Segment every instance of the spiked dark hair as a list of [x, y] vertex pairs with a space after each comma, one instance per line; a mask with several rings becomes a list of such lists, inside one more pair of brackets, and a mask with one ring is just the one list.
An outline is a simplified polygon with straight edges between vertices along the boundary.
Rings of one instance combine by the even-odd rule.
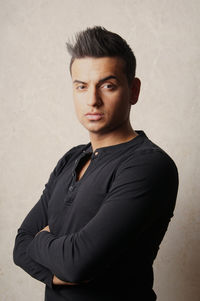
[[136, 59], [134, 54], [132, 50], [125, 40], [117, 34], [107, 30], [103, 27], [99, 26], [96, 26], [92, 28], [87, 28], [86, 30], [79, 32], [75, 35], [75, 40], [74, 44], [68, 42], [66, 43], [67, 49], [71, 56], [70, 69], [71, 73], [71, 67], [75, 59], [87, 57], [93, 57], [97, 58], [104, 57], [118, 57], [123, 59], [125, 63], [125, 73], [130, 84], [135, 76], [136, 63]]

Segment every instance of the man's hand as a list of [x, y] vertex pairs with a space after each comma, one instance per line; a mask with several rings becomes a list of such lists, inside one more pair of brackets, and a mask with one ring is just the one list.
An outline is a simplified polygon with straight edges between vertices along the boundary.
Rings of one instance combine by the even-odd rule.
[[73, 286], [78, 285], [85, 283], [85, 284], [89, 282], [91, 280], [86, 280], [79, 283], [67, 282], [61, 280], [57, 277], [54, 275], [53, 280], [53, 284], [56, 285], [69, 285]]
[[47, 226], [43, 228], [40, 232], [45, 231], [51, 232], [50, 231], [49, 225], [47, 225]]
[[48, 224], [47, 226], [46, 226], [35, 235], [36, 237], [40, 232], [44, 231], [46, 231], [50, 232], [50, 229]]
[[54, 275], [53, 280], [53, 284], [56, 285], [71, 285], [72, 286], [77, 285], [80, 283], [66, 282], [61, 280]]

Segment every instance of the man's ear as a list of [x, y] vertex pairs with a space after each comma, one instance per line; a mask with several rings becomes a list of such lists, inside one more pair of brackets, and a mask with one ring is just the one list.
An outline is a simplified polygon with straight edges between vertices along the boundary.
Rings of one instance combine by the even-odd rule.
[[131, 105], [133, 105], [137, 103], [139, 96], [141, 84], [141, 82], [139, 78], [134, 78], [132, 83], [131, 86], [131, 96], [130, 101]]

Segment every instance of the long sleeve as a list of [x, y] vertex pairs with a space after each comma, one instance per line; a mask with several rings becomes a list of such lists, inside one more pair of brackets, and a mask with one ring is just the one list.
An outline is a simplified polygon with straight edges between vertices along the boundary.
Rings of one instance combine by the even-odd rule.
[[18, 233], [15, 240], [15, 244], [13, 254], [14, 263], [20, 267], [33, 277], [38, 280], [43, 282], [50, 287], [52, 286], [52, 279], [53, 275], [51, 270], [36, 262], [27, 254], [27, 248], [34, 238], [36, 234], [48, 224], [48, 217], [47, 213], [48, 207], [48, 203], [55, 185], [57, 177], [66, 161], [66, 153], [58, 162], [56, 166], [52, 172], [47, 183], [45, 184], [45, 188], [38, 202], [37, 203], [28, 214], [22, 223], [22, 224], [18, 230]]
[[[31, 242], [27, 250], [30, 257], [37, 262], [53, 272], [56, 276], [65, 281], [76, 282], [92, 278], [97, 273], [101, 266], [105, 266], [131, 244], [133, 244], [152, 223], [159, 219], [163, 218], [166, 222], [166, 226], [173, 214], [177, 192], [178, 184], [178, 174], [175, 164], [163, 152], [154, 152], [147, 156], [141, 156], [133, 163], [128, 161], [119, 167], [112, 185], [104, 200], [102, 205], [96, 215], [82, 228], [78, 232], [58, 237], [45, 231], [38, 234]], [[158, 232], [162, 230], [158, 229]]]

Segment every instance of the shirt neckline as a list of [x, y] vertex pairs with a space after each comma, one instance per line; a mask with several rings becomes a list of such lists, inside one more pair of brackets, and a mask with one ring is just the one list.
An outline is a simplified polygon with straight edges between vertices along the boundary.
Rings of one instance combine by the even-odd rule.
[[138, 135], [130, 140], [129, 141], [114, 145], [98, 148], [94, 150], [92, 149], [91, 142], [88, 143], [84, 149], [83, 152], [90, 153], [100, 153], [104, 152], [104, 153], [116, 151], [124, 150], [129, 147], [136, 146], [141, 143], [144, 139], [144, 138], [148, 138], [147, 137], [144, 131], [140, 130], [135, 130], [135, 131]]

